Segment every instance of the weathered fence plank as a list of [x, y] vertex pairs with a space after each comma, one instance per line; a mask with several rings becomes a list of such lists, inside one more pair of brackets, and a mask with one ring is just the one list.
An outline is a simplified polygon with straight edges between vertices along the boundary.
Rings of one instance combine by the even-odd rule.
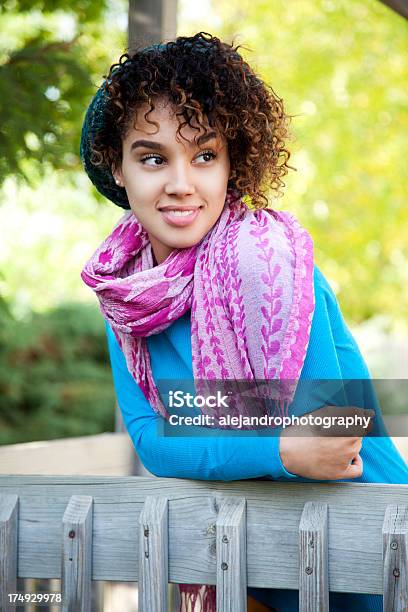
[[307, 502], [304, 508], [299, 527], [299, 611], [306, 612], [312, 611], [317, 612], [329, 612], [329, 585], [328, 562], [328, 506], [324, 503]]
[[147, 495], [160, 496], [169, 498], [169, 530], [171, 546], [169, 561], [169, 581], [202, 584], [216, 584], [216, 555], [213, 537], [209, 538], [208, 527], [216, 522], [219, 513], [214, 499], [228, 496], [246, 498], [247, 531], [247, 583], [249, 587], [299, 589], [299, 525], [304, 504], [311, 501], [330, 504], [329, 536], [329, 582], [331, 591], [379, 594], [383, 592], [382, 527], [387, 504], [408, 506], [408, 485], [344, 483], [301, 483], [262, 481], [212, 482], [157, 478], [93, 476], [0, 476], [0, 493], [19, 495], [19, 526], [18, 577], [60, 578], [61, 572], [61, 520], [71, 495], [92, 495], [94, 502], [93, 553], [92, 580], [138, 581], [138, 549], [135, 537], [139, 530], [139, 516]]
[[15, 593], [17, 589], [17, 579], [18, 513], [18, 496], [14, 494], [2, 496], [0, 492], [0, 610], [7, 612], [15, 610], [15, 606], [10, 605], [9, 594]]
[[139, 520], [140, 525], [139, 534], [139, 612], [162, 612], [167, 610], [168, 566], [168, 500], [164, 498], [147, 496]]
[[383, 535], [384, 591], [383, 606], [385, 612], [406, 612], [408, 609], [408, 506], [393, 506], [391, 505], [386, 508], [383, 527]]
[[62, 612], [91, 612], [92, 545], [93, 507], [93, 498], [89, 496], [73, 495], [70, 499], [63, 517], [63, 532], [61, 578], [61, 590], [63, 601]]
[[221, 503], [216, 524], [217, 588], [217, 612], [246, 612], [247, 606], [247, 569], [246, 546], [246, 500], [239, 498], [223, 498]]

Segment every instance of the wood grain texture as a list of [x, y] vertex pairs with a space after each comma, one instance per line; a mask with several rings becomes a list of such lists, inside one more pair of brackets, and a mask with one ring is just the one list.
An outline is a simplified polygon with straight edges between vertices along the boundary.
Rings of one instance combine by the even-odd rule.
[[306, 612], [312, 611], [317, 612], [328, 612], [329, 608], [328, 543], [328, 507], [326, 503], [307, 502], [302, 513], [299, 529], [299, 611]]
[[20, 577], [59, 578], [60, 574], [62, 517], [71, 495], [92, 495], [94, 502], [93, 552], [92, 579], [99, 580], [138, 581], [138, 551], [134, 540], [139, 528], [139, 517], [145, 498], [149, 495], [169, 498], [169, 581], [199, 584], [216, 584], [216, 568], [215, 533], [209, 528], [216, 523], [218, 514], [217, 497], [233, 496], [246, 498], [247, 528], [247, 584], [254, 587], [298, 589], [299, 583], [298, 534], [300, 519], [305, 503], [312, 501], [329, 504], [329, 579], [331, 591], [381, 594], [383, 589], [382, 526], [387, 505], [408, 505], [408, 485], [394, 485], [345, 483], [299, 483], [264, 481], [211, 482], [158, 478], [154, 479], [135, 477], [0, 476], [0, 494], [18, 494], [20, 503], [19, 528], [18, 571]]
[[92, 565], [92, 532], [93, 520], [92, 511], [93, 502], [92, 497], [83, 495], [73, 495], [70, 499], [63, 517], [61, 579], [61, 588], [63, 603], [62, 612], [91, 612], [91, 587]]
[[144, 504], [139, 521], [140, 525], [139, 532], [139, 608], [140, 612], [166, 612], [168, 606], [167, 602], [168, 574], [168, 500], [164, 498], [148, 496]]
[[244, 498], [231, 497], [222, 499], [216, 524], [217, 588], [217, 612], [247, 612], [247, 570], [246, 547], [246, 502]]
[[383, 527], [383, 550], [384, 572], [384, 612], [407, 612], [408, 608], [408, 506], [393, 506], [391, 505], [386, 508]]
[[86, 436], [0, 446], [0, 474], [29, 474], [38, 475], [42, 474], [65, 475], [113, 475], [124, 476], [137, 474], [146, 475], [140, 472], [144, 469], [134, 450], [132, 443], [127, 433], [106, 433], [90, 436]]
[[16, 494], [2, 495], [0, 491], [0, 610], [7, 612], [15, 611], [15, 606], [11, 606], [8, 594], [16, 592], [17, 588], [18, 527], [18, 507], [19, 509], [18, 497]]

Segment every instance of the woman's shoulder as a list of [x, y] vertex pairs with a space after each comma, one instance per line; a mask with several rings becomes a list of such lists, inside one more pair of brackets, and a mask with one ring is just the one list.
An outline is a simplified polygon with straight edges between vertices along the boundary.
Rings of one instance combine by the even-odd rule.
[[342, 317], [340, 307], [335, 294], [329, 282], [319, 267], [315, 263], [313, 273], [314, 290], [315, 298], [315, 309], [323, 310], [326, 311], [330, 321], [333, 326], [338, 324]]
[[317, 294], [324, 298], [329, 303], [337, 305], [337, 299], [333, 290], [329, 282], [323, 273], [320, 269], [315, 262], [313, 271], [313, 275], [315, 294]]

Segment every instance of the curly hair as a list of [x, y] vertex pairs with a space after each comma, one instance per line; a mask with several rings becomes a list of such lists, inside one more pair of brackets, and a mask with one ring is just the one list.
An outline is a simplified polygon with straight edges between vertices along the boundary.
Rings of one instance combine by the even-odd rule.
[[146, 121], [159, 127], [157, 123], [149, 120], [148, 115], [155, 109], [154, 102], [163, 97], [167, 99], [175, 109], [179, 122], [178, 135], [185, 125], [206, 133], [211, 127], [225, 138], [228, 146], [231, 172], [228, 187], [236, 189], [243, 196], [249, 197], [251, 208], [264, 208], [269, 205], [265, 192], [272, 190], [278, 198], [285, 184], [282, 179], [288, 173], [290, 153], [284, 144], [289, 134], [287, 128], [290, 118], [285, 112], [282, 99], [277, 96], [271, 87], [258, 77], [237, 51], [242, 45], [227, 44], [211, 34], [200, 32], [191, 37], [179, 37], [167, 43], [123, 54], [118, 62], [111, 66], [105, 85], [107, 97], [103, 127], [98, 133], [92, 146], [91, 163], [96, 166], [103, 166], [111, 170], [118, 166], [122, 159], [122, 142], [140, 104], [149, 103], [149, 109], [144, 116]]

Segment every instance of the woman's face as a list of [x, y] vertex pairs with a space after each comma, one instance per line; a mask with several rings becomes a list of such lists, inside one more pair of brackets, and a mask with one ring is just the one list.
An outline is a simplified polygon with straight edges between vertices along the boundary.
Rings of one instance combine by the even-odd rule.
[[[174, 110], [164, 99], [154, 105], [156, 109], [148, 115], [148, 120], [158, 122], [158, 130], [144, 119], [144, 114], [150, 107], [146, 104], [139, 107], [136, 120], [122, 141], [122, 162], [120, 167], [114, 171], [114, 178], [125, 188], [132, 211], [149, 235], [154, 255], [158, 264], [164, 261], [173, 250], [190, 247], [200, 242], [217, 221], [223, 209], [230, 170], [230, 164], [226, 141], [211, 129], [206, 136], [202, 127], [199, 131], [187, 126], [180, 131], [185, 140], [176, 134], [179, 123]], [[195, 135], [198, 145], [193, 141]]]

